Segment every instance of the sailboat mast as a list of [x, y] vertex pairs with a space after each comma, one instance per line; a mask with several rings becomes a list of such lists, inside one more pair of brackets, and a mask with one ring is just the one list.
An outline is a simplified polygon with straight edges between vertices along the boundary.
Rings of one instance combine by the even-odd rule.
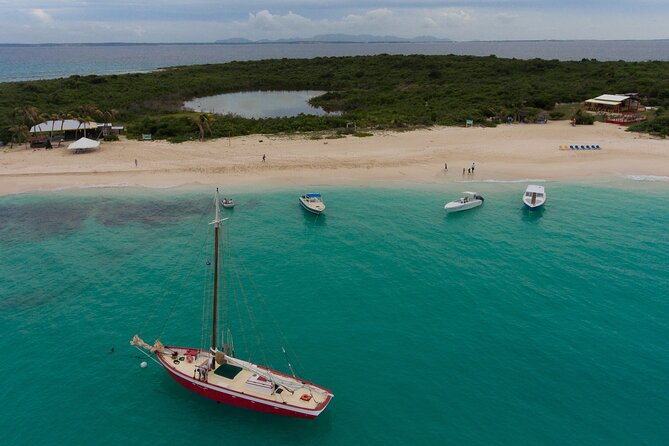
[[219, 233], [221, 220], [220, 217], [220, 202], [219, 193], [217, 187], [215, 197], [215, 204], [216, 214], [214, 222], [214, 269], [213, 292], [212, 330], [212, 339], [211, 348], [212, 352], [216, 352], [217, 342], [217, 319], [218, 287], [219, 257]]

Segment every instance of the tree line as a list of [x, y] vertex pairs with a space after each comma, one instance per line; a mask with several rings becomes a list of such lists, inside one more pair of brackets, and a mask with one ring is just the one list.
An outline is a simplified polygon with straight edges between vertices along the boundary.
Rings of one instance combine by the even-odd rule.
[[[347, 123], [354, 121], [360, 129], [397, 129], [437, 125], [462, 125], [469, 119], [480, 125], [494, 125], [510, 116], [517, 120], [532, 120], [539, 116], [548, 116], [554, 119], [572, 119], [576, 109], [562, 109], [560, 104], [579, 104], [586, 99], [605, 93], [639, 93], [644, 105], [665, 108], [669, 107], [669, 62], [602, 62], [594, 60], [568, 61], [534, 59], [526, 60], [468, 56], [384, 55], [337, 57], [321, 57], [309, 59], [280, 59], [175, 67], [144, 73], [100, 76], [94, 75], [0, 84], [0, 141], [25, 141], [28, 127], [44, 120], [117, 120], [126, 126], [129, 137], [138, 137], [144, 133], [175, 141], [260, 133], [286, 133], [324, 131], [344, 132]], [[232, 115], [216, 115], [186, 111], [181, 107], [184, 101], [217, 94], [259, 90], [322, 90], [328, 93], [310, 100], [313, 105], [341, 113], [335, 116], [301, 115], [289, 118], [247, 119]], [[666, 136], [669, 124], [660, 111], [654, 119], [633, 128]]]

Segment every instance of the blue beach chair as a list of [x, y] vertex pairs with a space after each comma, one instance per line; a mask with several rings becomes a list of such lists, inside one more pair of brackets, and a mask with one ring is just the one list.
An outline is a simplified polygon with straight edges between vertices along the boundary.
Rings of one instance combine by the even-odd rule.
[[586, 145], [586, 149], [590, 150], [591, 148], [591, 146], [590, 145]]
[[572, 145], [570, 145], [569, 148], [570, 150], [574, 150], [574, 146]]

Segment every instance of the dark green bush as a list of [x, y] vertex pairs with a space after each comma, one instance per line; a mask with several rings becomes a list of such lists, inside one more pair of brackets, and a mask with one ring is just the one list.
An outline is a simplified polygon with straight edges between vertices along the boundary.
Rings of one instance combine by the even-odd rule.
[[578, 110], [574, 115], [572, 119], [573, 119], [576, 125], [593, 125], [595, 121], [595, 117], [592, 115], [588, 113], [583, 112], [582, 110]]

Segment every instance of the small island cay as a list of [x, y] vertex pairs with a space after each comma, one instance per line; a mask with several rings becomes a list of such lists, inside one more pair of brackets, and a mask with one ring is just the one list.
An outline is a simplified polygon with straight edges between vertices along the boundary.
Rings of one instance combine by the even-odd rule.
[[528, 185], [526, 190], [523, 196], [523, 201], [525, 205], [531, 209], [535, 209], [539, 208], [545, 204], [547, 197], [543, 186], [533, 185]]
[[219, 265], [222, 261], [219, 248], [220, 230], [223, 220], [220, 215], [220, 206], [221, 202], [217, 189], [215, 198], [214, 241], [214, 255], [213, 296], [211, 312], [211, 344], [210, 349], [172, 346], [163, 345], [158, 338], [153, 345], [146, 344], [137, 334], [132, 338], [131, 345], [148, 350], [155, 355], [159, 364], [181, 385], [193, 392], [218, 402], [264, 412], [293, 417], [308, 418], [315, 418], [326, 408], [333, 397], [333, 393], [324, 388], [296, 377], [269, 368], [236, 358], [232, 343], [220, 343], [220, 351], [218, 340], [220, 333], [217, 318], [218, 311]]
[[320, 193], [308, 193], [299, 197], [299, 201], [302, 207], [306, 210], [317, 215], [322, 213], [325, 209], [325, 205], [323, 201]]

